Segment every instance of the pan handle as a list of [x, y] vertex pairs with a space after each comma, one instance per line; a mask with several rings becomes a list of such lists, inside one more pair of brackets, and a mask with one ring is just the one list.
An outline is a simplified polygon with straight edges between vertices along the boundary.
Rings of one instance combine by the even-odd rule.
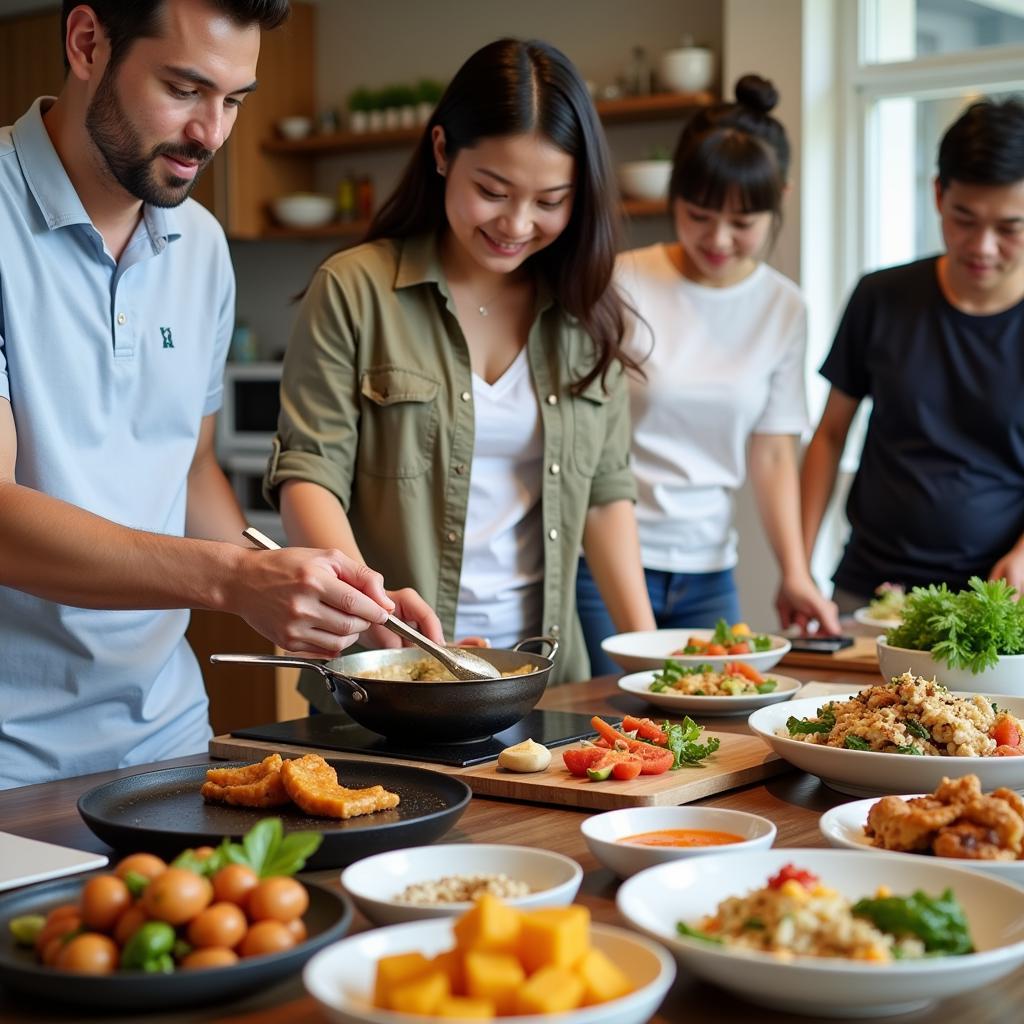
[[550, 647], [550, 652], [543, 656], [553, 661], [554, 658], [559, 648], [559, 642], [553, 637], [545, 635], [526, 638], [513, 645], [513, 650], [518, 652], [530, 644], [544, 644]]
[[258, 664], [304, 668], [315, 670], [320, 674], [335, 700], [338, 701], [337, 690], [338, 680], [344, 682], [352, 691], [353, 700], [363, 704], [370, 700], [366, 690], [352, 679], [329, 668], [323, 662], [313, 659], [291, 656], [248, 654], [212, 654], [209, 659], [213, 663], [227, 663]]

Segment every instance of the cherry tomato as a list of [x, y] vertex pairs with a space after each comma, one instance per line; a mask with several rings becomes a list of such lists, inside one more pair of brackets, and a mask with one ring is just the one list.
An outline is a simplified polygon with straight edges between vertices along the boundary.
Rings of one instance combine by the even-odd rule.
[[124, 946], [134, 934], [149, 918], [144, 908], [140, 905], [134, 905], [125, 910], [114, 926], [113, 936], [118, 945]]
[[209, 905], [213, 898], [213, 888], [209, 880], [188, 870], [177, 868], [169, 868], [152, 880], [142, 895], [141, 902], [144, 908], [151, 917], [176, 926], [189, 921]]
[[187, 932], [187, 941], [197, 948], [212, 947], [225, 947], [230, 949], [238, 945], [245, 935], [248, 925], [245, 914], [236, 904], [228, 902], [217, 902], [206, 908], [189, 922]]
[[47, 966], [55, 966], [58, 956], [66, 944], [64, 935], [49, 938], [41, 948], [39, 954], [39, 958], [42, 963]]
[[304, 886], [294, 878], [281, 876], [263, 879], [249, 896], [248, 911], [250, 919], [254, 921], [272, 920], [287, 922], [303, 915], [309, 906], [308, 894]]
[[36, 950], [42, 952], [48, 943], [54, 939], [61, 939], [71, 933], [80, 929], [82, 923], [80, 915], [77, 911], [73, 914], [66, 914], [46, 923], [37, 937], [35, 946]]
[[128, 856], [119, 862], [115, 869], [117, 876], [123, 880], [127, 873], [132, 872], [151, 879], [156, 877], [167, 869], [167, 863], [160, 858], [150, 853], [136, 853]]
[[59, 969], [82, 974], [100, 975], [113, 973], [117, 968], [119, 960], [119, 950], [117, 944], [108, 936], [93, 932], [87, 932], [77, 936], [64, 945], [57, 956], [55, 966]]
[[308, 936], [308, 931], [303, 919], [300, 917], [287, 922], [286, 926], [297, 944], [305, 941]]
[[813, 888], [819, 881], [818, 876], [806, 870], [798, 868], [791, 863], [783, 866], [777, 874], [769, 879], [768, 887], [772, 889], [780, 889], [785, 882], [791, 880], [795, 881], [808, 889]]
[[180, 967], [185, 970], [210, 968], [230, 966], [238, 962], [238, 956], [233, 950], [228, 948], [211, 946], [195, 950], [181, 961]]
[[259, 883], [259, 879], [255, 872], [248, 866], [239, 864], [231, 864], [222, 868], [213, 876], [212, 880], [215, 897], [217, 901], [234, 903], [244, 908], [247, 904], [250, 893]]
[[1021, 746], [1021, 733], [1015, 722], [1008, 716], [1002, 715], [998, 718], [990, 735], [998, 746], [1017, 747]]
[[80, 899], [82, 909], [81, 914], [84, 925], [92, 931], [108, 932], [112, 929], [122, 914], [133, 902], [126, 884], [115, 875], [101, 875], [89, 880], [82, 890]]
[[277, 920], [263, 920], [252, 925], [249, 929], [239, 948], [242, 957], [247, 957], [271, 954], [289, 949], [295, 945], [295, 941], [287, 925]]
[[78, 904], [69, 903], [56, 907], [47, 914], [46, 919], [47, 924], [66, 916], [81, 916], [81, 911]]

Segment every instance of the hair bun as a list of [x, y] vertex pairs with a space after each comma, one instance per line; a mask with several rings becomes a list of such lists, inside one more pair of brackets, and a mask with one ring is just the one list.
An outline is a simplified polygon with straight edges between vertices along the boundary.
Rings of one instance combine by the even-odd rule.
[[779, 94], [772, 82], [756, 74], [745, 74], [735, 84], [735, 93], [737, 103], [761, 115], [767, 115], [778, 104]]

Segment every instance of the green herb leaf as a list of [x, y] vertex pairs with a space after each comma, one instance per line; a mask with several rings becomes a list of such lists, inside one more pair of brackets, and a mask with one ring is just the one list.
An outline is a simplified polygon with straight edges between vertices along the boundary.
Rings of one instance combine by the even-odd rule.
[[853, 914], [870, 919], [880, 930], [898, 937], [915, 936], [923, 941], [926, 951], [952, 955], [968, 954], [974, 951], [964, 911], [949, 888], [940, 896], [931, 898], [919, 889], [908, 897], [893, 896], [877, 899], [862, 899], [853, 906]]
[[684, 922], [681, 921], [676, 924], [677, 931], [680, 935], [702, 941], [710, 944], [719, 945], [724, 944], [722, 939], [705, 933], [689, 926]]
[[914, 756], [923, 756], [923, 751], [914, 744], [911, 744], [903, 746], [897, 746], [895, 750], [896, 753]]
[[844, 745], [847, 749], [858, 750], [871, 750], [871, 744], [861, 737], [851, 733], [846, 735], [844, 741]]
[[927, 728], [919, 722], [913, 719], [906, 719], [906, 729], [912, 735], [922, 739], [930, 740], [931, 736], [930, 732]]

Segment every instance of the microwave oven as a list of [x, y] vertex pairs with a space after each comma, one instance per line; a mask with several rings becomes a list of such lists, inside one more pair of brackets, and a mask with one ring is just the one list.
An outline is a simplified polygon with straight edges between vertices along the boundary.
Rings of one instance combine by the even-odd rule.
[[280, 405], [280, 386], [282, 362], [229, 363], [225, 367], [223, 404], [217, 419], [217, 447], [222, 456], [244, 451], [268, 454], [276, 432]]

